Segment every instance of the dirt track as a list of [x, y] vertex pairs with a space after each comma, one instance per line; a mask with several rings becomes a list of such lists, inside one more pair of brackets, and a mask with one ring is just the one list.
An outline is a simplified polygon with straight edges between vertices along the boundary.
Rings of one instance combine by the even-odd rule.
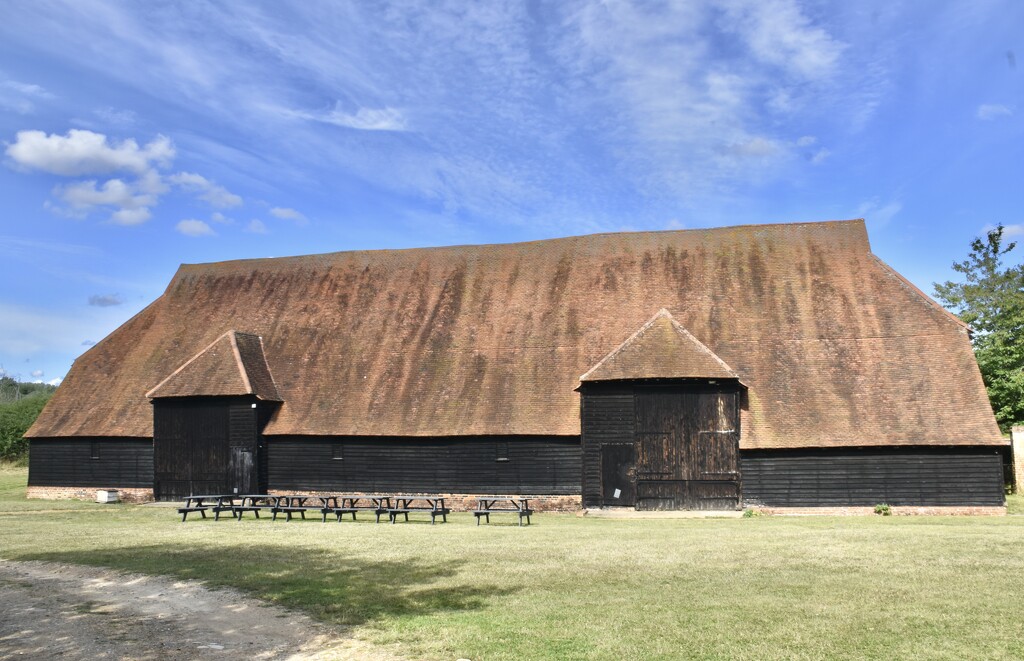
[[197, 582], [118, 573], [107, 569], [38, 562], [14, 562], [0, 560], [0, 659], [108, 659], [169, 660], [205, 658], [218, 659], [289, 659], [388, 660], [398, 658], [346, 635], [345, 629], [323, 626], [300, 614], [270, 606], [230, 590], [209, 590]]

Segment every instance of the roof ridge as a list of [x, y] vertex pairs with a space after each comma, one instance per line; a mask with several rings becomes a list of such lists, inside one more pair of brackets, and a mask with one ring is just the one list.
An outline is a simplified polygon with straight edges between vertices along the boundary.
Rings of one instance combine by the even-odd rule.
[[233, 331], [229, 330], [220, 335], [212, 342], [195, 354], [187, 361], [181, 365], [155, 386], [146, 392], [145, 396], [150, 399], [152, 394], [176, 376], [218, 343], [227, 335]]
[[[236, 364], [240, 373], [246, 393], [253, 394], [253, 390], [250, 379], [239, 349], [237, 342], [238, 331], [229, 330], [231, 345]], [[262, 351], [262, 343], [261, 345], [261, 353]]]
[[167, 292], [184, 272], [200, 270], [210, 266], [231, 264], [236, 265], [274, 262], [279, 263], [290, 261], [332, 257], [340, 255], [372, 255], [459, 250], [498, 248], [504, 248], [573, 241], [573, 240], [606, 238], [620, 241], [623, 237], [680, 234], [715, 233], [724, 233], [740, 231], [768, 231], [779, 228], [791, 228], [820, 227], [830, 225], [859, 225], [867, 241], [865, 222], [863, 218], [816, 221], [766, 223], [761, 224], [753, 223], [726, 226], [623, 232], [602, 232], [502, 243], [458, 244], [401, 248], [356, 249], [307, 254], [289, 255], [278, 257], [258, 257], [210, 262], [182, 263], [168, 285]]

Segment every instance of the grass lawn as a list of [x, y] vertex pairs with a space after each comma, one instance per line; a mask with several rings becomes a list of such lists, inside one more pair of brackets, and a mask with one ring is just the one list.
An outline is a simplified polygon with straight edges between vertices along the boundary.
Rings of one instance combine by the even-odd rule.
[[[352, 624], [358, 636], [380, 643], [402, 642], [402, 651], [415, 658], [458, 659], [819, 659], [823, 658], [914, 659], [1018, 659], [1024, 657], [1024, 629], [1019, 602], [1024, 593], [1024, 517], [894, 517], [613, 520], [540, 513], [531, 527], [520, 529], [506, 516], [500, 525], [475, 527], [472, 515], [455, 515], [448, 525], [300, 522], [180, 520], [170, 508], [24, 500], [25, 469], [0, 469], [0, 558], [49, 560], [107, 566], [139, 572], [203, 579], [213, 585], [229, 585], [329, 622]], [[1011, 511], [1024, 510], [1015, 496]]]

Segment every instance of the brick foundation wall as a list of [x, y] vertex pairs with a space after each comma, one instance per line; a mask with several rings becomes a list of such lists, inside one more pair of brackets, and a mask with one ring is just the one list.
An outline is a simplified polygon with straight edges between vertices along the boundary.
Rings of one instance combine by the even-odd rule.
[[[570, 496], [566, 495], [523, 495], [522, 497], [528, 498], [530, 508], [537, 512], [575, 512], [582, 510], [582, 503], [581, 496], [577, 495]], [[446, 506], [453, 511], [471, 511], [476, 509], [477, 499], [482, 495], [468, 494], [421, 494], [446, 498]], [[271, 490], [270, 495], [339, 495], [338, 492], [295, 491], [283, 490]], [[405, 495], [421, 495], [419, 494], [401, 494]], [[378, 494], [383, 496], [392, 494]]]
[[[30, 499], [58, 500], [65, 499], [71, 499], [91, 501], [95, 501], [97, 491], [102, 489], [95, 487], [75, 487], [65, 486], [59, 487], [37, 486], [29, 486], [25, 496]], [[127, 503], [140, 503], [149, 502], [154, 500], [152, 489], [144, 488], [122, 488], [117, 489], [120, 500]]]
[[[1006, 506], [891, 506], [892, 516], [996, 516], [1007, 515]], [[749, 508], [763, 514], [785, 516], [858, 516], [867, 515], [876, 516], [873, 506], [858, 507], [755, 507]]]

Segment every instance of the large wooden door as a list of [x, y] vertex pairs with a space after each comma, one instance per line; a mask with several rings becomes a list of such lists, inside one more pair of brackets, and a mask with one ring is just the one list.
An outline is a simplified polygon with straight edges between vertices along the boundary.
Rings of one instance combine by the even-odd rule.
[[638, 388], [635, 393], [636, 477], [637, 509], [733, 509], [739, 506], [740, 488], [738, 468], [739, 423], [737, 393], [706, 386], [702, 387], [652, 388]]
[[190, 495], [224, 493], [229, 491], [229, 468], [230, 458], [228, 405], [214, 400], [200, 401], [183, 399], [178, 401], [170, 400], [160, 402], [154, 412], [154, 495], [159, 500], [180, 500]]
[[601, 447], [602, 501], [603, 505], [610, 506], [635, 507], [635, 479], [634, 475], [635, 453], [635, 447], [631, 444], [606, 444]]

